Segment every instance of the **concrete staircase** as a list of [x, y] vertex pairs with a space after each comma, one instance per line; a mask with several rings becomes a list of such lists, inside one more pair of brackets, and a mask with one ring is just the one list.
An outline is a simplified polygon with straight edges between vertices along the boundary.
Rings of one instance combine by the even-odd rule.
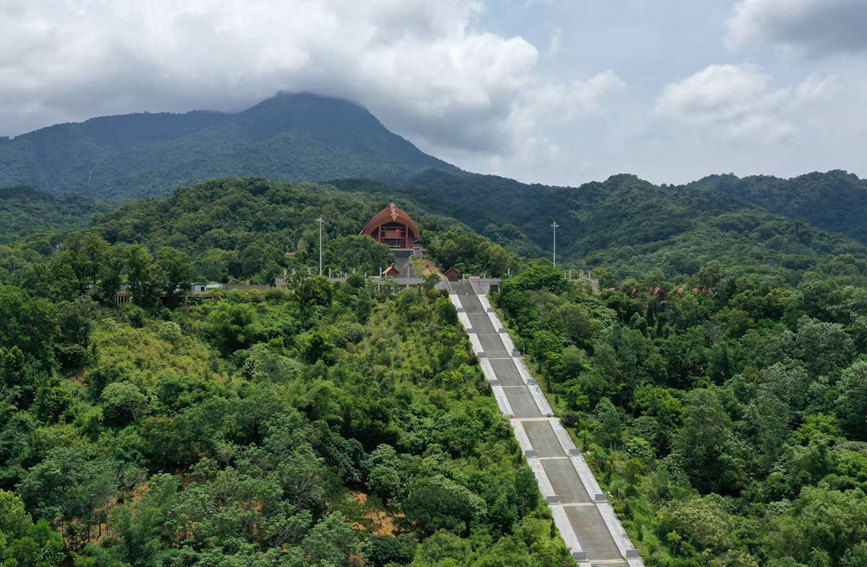
[[535, 474], [541, 493], [546, 499], [559, 532], [580, 567], [643, 567], [644, 563], [616, 516], [607, 496], [600, 488], [582, 455], [558, 419], [513, 344], [511, 338], [488, 301], [483, 289], [474, 290], [473, 281], [449, 282], [450, 297], [467, 332], [482, 369], [503, 414], [510, 418], [512, 429], [529, 465]]

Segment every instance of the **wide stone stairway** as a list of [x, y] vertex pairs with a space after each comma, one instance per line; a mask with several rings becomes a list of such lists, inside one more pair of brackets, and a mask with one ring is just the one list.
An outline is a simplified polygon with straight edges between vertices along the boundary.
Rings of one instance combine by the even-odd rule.
[[471, 281], [449, 283], [450, 297], [466, 330], [502, 413], [509, 418], [516, 438], [537, 480], [541, 492], [547, 501], [556, 525], [567, 546], [581, 567], [638, 567], [644, 565], [637, 550], [633, 546], [580, 452], [552, 410], [545, 397], [515, 348], [510, 337], [484, 294], [476, 293]]

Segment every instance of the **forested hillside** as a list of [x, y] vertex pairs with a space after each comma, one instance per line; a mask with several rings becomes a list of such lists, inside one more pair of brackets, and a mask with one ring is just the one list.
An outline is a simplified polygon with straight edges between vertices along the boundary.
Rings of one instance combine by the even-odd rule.
[[81, 123], [55, 125], [13, 138], [0, 138], [0, 186], [25, 185], [52, 192], [70, 192], [129, 200], [145, 196], [168, 195], [179, 185], [192, 184], [217, 177], [255, 175], [279, 181], [317, 181], [341, 177], [365, 177], [390, 182], [402, 182], [425, 167], [454, 169], [448, 164], [421, 152], [406, 140], [390, 132], [368, 111], [347, 101], [309, 94], [280, 94], [237, 114], [199, 111], [184, 114], [146, 113], [94, 118]]
[[[561, 567], [571, 562], [490, 394], [449, 300], [426, 286], [395, 294], [377, 291], [358, 276], [390, 260], [389, 250], [357, 232], [376, 211], [395, 198], [419, 223], [432, 260], [470, 273], [513, 274], [494, 300], [605, 489], [649, 565], [736, 567], [858, 566], [867, 549], [867, 441], [864, 417], [867, 412], [867, 300], [864, 247], [854, 241], [769, 213], [716, 190], [699, 186], [682, 193], [623, 176], [579, 189], [535, 188], [543, 205], [558, 206], [576, 226], [593, 227], [563, 246], [596, 268], [604, 290], [596, 294], [567, 281], [549, 262], [517, 257], [468, 228], [483, 219], [483, 231], [532, 257], [538, 251], [517, 223], [545, 217], [541, 210], [518, 211], [506, 200], [451, 209], [457, 219], [442, 213], [452, 193], [415, 193], [365, 181], [293, 185], [256, 178], [214, 180], [97, 215], [88, 228], [47, 233], [0, 245], [0, 457], [0, 561], [28, 556], [28, 565], [81, 567], [358, 565]], [[215, 299], [187, 301], [182, 293], [193, 279], [271, 283], [286, 272], [288, 291], [223, 292]], [[356, 274], [343, 285], [316, 278], [318, 217], [324, 217], [325, 267]], [[134, 302], [117, 306], [112, 298], [124, 287]]]
[[783, 286], [762, 277], [744, 277], [712, 262], [687, 281], [632, 280], [597, 295], [565, 280], [558, 270], [540, 264], [505, 282], [494, 300], [517, 339], [515, 345], [529, 355], [551, 399], [581, 447], [647, 564], [664, 567], [749, 567], [864, 566], [867, 551], [867, 287], [841, 285], [822, 277], [806, 277], [797, 287]]
[[55, 195], [25, 187], [0, 188], [0, 243], [14, 240], [24, 235], [61, 228], [75, 228], [87, 225], [92, 215], [97, 212], [108, 210], [109, 206], [80, 195]]
[[741, 178], [731, 175], [711, 176], [695, 182], [689, 186], [707, 187], [726, 194], [732, 195], [759, 206], [768, 211], [794, 219], [802, 219], [824, 230], [846, 234], [863, 243], [867, 243], [867, 223], [864, 218], [864, 213], [867, 209], [867, 181], [843, 171], [831, 171], [827, 173], [810, 173], [790, 179], [782, 179], [771, 176], [754, 176]]
[[[144, 200], [95, 217], [87, 229], [51, 232], [0, 245], [0, 281], [61, 295], [88, 290], [90, 296], [106, 300], [126, 285], [143, 303], [153, 306], [160, 295], [173, 298], [188, 288], [190, 281], [247, 283], [272, 285], [285, 275], [318, 273], [318, 217], [323, 217], [323, 270], [343, 274], [376, 274], [395, 260], [387, 247], [358, 234], [369, 219], [389, 202], [374, 196], [340, 191], [333, 187], [309, 184], [292, 185], [255, 178], [229, 178], [180, 189], [170, 198]], [[428, 214], [408, 201], [400, 202], [421, 225], [423, 240], [435, 260], [463, 271], [500, 276], [516, 270], [523, 261], [451, 218]]]
[[[506, 422], [499, 414], [449, 300], [439, 293], [418, 287], [395, 295], [378, 294], [358, 276], [336, 287], [323, 278], [301, 276], [292, 280], [289, 292], [233, 292], [188, 308], [167, 309], [137, 293], [136, 304], [117, 305], [90, 290], [0, 287], [0, 563], [8, 565], [112, 567], [172, 565], [233, 566], [456, 565], [567, 566], [568, 556]], [[73, 262], [71, 271], [87, 270]]]
[[[523, 184], [499, 177], [429, 170], [413, 178], [413, 186], [396, 188], [353, 180], [334, 182], [341, 190], [364, 190], [376, 194], [405, 195], [432, 212], [447, 213], [517, 254], [531, 257], [549, 254], [552, 235], [550, 225], [553, 220], [558, 221], [558, 255], [561, 261], [574, 266], [594, 268], [604, 266], [620, 278], [644, 274], [651, 269], [659, 269], [667, 276], [688, 277], [711, 259], [751, 272], [773, 275], [781, 281], [795, 282], [806, 271], [830, 272], [862, 279], [867, 273], [867, 247], [841, 234], [828, 232], [804, 221], [773, 214], [733, 194], [698, 185], [683, 187], [657, 186], [630, 175], [620, 175], [572, 189]], [[856, 227], [867, 221], [859, 218], [850, 225]]]
[[[813, 173], [786, 180], [768, 176], [738, 178], [732, 175], [711, 176], [685, 186], [655, 185], [628, 174], [574, 187], [531, 185], [500, 177], [465, 172], [425, 153], [390, 131], [365, 109], [343, 100], [307, 94], [280, 94], [237, 114], [199, 111], [182, 114], [136, 114], [95, 118], [82, 123], [56, 125], [0, 142], [0, 185], [26, 185], [53, 192], [72, 192], [120, 200], [169, 195], [180, 185], [192, 185], [225, 176], [256, 176], [284, 182], [315, 182], [329, 180], [343, 191], [359, 191], [385, 201], [397, 199], [436, 215], [455, 218], [521, 257], [538, 257], [550, 254], [552, 220], [560, 223], [560, 259], [577, 267], [605, 266], [621, 277], [638, 275], [657, 267], [667, 276], [687, 276], [712, 259], [794, 283], [804, 272], [826, 270], [831, 257], [850, 276], [863, 275], [867, 229], [867, 182], [844, 172]], [[224, 278], [226, 270], [220, 266], [216, 279]]]

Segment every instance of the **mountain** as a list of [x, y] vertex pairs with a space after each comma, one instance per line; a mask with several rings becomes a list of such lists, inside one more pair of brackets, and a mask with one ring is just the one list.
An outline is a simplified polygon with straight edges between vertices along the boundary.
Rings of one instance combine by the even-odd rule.
[[184, 114], [144, 113], [94, 118], [84, 122], [55, 125], [12, 138], [0, 138], [0, 186], [24, 185], [51, 192], [73, 192], [95, 197], [127, 199], [171, 193], [178, 185], [187, 185], [217, 177], [236, 176], [260, 176], [279, 181], [315, 181], [340, 177], [363, 177], [400, 184], [425, 168], [456, 169], [452, 166], [419, 150], [408, 141], [386, 129], [373, 115], [360, 106], [344, 100], [303, 93], [279, 94], [237, 114], [195, 110]]
[[42, 189], [129, 200], [136, 197], [169, 195], [178, 185], [192, 185], [212, 178], [254, 176], [285, 182], [328, 180], [342, 191], [362, 192], [381, 201], [400, 200], [435, 214], [456, 219], [524, 258], [548, 256], [551, 249], [551, 221], [558, 221], [558, 258], [574, 265], [592, 267], [608, 263], [623, 277], [657, 267], [670, 276], [692, 274], [713, 258], [787, 279], [818, 268], [831, 257], [852, 255], [858, 274], [867, 242], [867, 182], [845, 172], [813, 173], [794, 178], [713, 176], [685, 185], [656, 185], [627, 174], [574, 187], [554, 187], [462, 171], [415, 148], [411, 143], [387, 130], [370, 112], [350, 102], [309, 94], [280, 94], [237, 114], [199, 111], [182, 114], [140, 114], [97, 118], [78, 124], [62, 124], [0, 142], [0, 184], [25, 183]]
[[802, 219], [825, 230], [846, 234], [867, 245], [867, 224], [864, 213], [867, 209], [867, 181], [845, 171], [835, 170], [824, 173], [813, 172], [790, 179], [782, 179], [771, 176], [755, 176], [740, 178], [733, 175], [720, 175], [710, 176], [693, 183], [687, 187], [705, 187], [737, 197], [771, 212], [795, 219]]
[[[94, 216], [88, 228], [112, 244], [141, 244], [153, 251], [169, 246], [180, 250], [192, 259], [194, 279], [225, 281], [231, 279], [271, 282], [285, 270], [305, 270], [318, 265], [318, 216], [327, 220], [323, 225], [325, 267], [340, 270], [353, 262], [340, 260], [347, 255], [363, 255], [366, 251], [355, 248], [353, 239], [370, 219], [388, 204], [387, 198], [360, 192], [344, 192], [327, 185], [282, 183], [258, 178], [224, 178], [177, 189], [170, 197], [145, 199], [126, 204], [115, 210]], [[445, 215], [430, 214], [416, 206], [411, 199], [403, 199], [400, 204], [424, 229], [423, 238], [461, 224]], [[387, 253], [388, 260], [375, 266], [366, 266], [368, 274], [385, 267], [393, 260]], [[364, 262], [356, 258], [358, 270]]]
[[[621, 277], [636, 276], [656, 267], [669, 277], [694, 275], [705, 263], [713, 260], [785, 280], [794, 280], [807, 271], [839, 271], [857, 278], [867, 274], [867, 247], [849, 236], [823, 229], [797, 218], [789, 218], [786, 211], [775, 212], [736, 193], [697, 183], [685, 186], [654, 185], [633, 175], [616, 175], [603, 182], [592, 182], [574, 188], [524, 184], [498, 176], [427, 170], [414, 177], [408, 186], [394, 187], [356, 180], [334, 181], [338, 188], [397, 198], [411, 198], [431, 212], [450, 215], [518, 254], [531, 257], [550, 254], [552, 239], [551, 221], [558, 221], [558, 259], [572, 265], [586, 267], [609, 266]], [[813, 174], [811, 178], [833, 178], [837, 172]], [[799, 186], [794, 182], [789, 190], [798, 194]], [[860, 224], [852, 223], [849, 233]]]
[[108, 210], [108, 205], [80, 195], [55, 195], [25, 187], [13, 187], [9, 188], [0, 188], [0, 242], [10, 241], [27, 234], [60, 228], [74, 228], [87, 225], [93, 213]]

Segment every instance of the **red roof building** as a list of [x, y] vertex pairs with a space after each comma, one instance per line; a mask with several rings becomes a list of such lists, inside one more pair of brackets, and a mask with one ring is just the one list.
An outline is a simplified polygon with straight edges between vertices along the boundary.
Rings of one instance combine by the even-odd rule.
[[397, 207], [395, 203], [390, 203], [388, 207], [376, 214], [361, 232], [372, 237], [376, 241], [396, 249], [411, 249], [419, 237], [420, 232], [416, 224], [405, 211]]
[[460, 280], [461, 274], [455, 267], [450, 267], [443, 275], [450, 281], [456, 281]]
[[393, 277], [397, 277], [400, 276], [400, 271], [396, 268], [394, 264], [392, 264], [383, 272], [383, 276]]

